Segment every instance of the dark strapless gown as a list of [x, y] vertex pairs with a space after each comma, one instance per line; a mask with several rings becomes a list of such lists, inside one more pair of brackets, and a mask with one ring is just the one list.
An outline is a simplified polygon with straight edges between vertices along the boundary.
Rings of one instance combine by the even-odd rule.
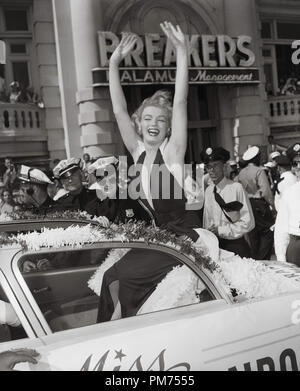
[[[114, 301], [112, 297], [118, 297], [121, 307], [121, 311], [122, 317], [134, 316], [155, 289], [157, 285], [174, 267], [181, 264], [172, 257], [164, 253], [152, 250], [136, 249], [132, 249], [109, 269], [104, 273], [99, 302], [97, 322], [101, 322], [110, 320], [114, 310]], [[198, 238], [198, 234], [192, 229], [200, 226], [200, 220], [195, 211], [185, 211], [186, 199], [182, 188], [171, 173], [168, 170], [164, 162], [162, 154], [159, 148], [155, 159], [151, 174], [151, 195], [155, 194], [157, 198], [153, 198], [153, 209], [145, 197], [140, 198], [144, 205], [151, 213], [157, 226], [167, 230], [178, 235], [185, 235], [189, 237], [195, 242]], [[139, 158], [137, 163], [143, 164], [145, 157], [144, 151]], [[164, 171], [169, 176], [170, 181], [162, 180]], [[169, 198], [165, 199], [164, 195], [169, 193]]]

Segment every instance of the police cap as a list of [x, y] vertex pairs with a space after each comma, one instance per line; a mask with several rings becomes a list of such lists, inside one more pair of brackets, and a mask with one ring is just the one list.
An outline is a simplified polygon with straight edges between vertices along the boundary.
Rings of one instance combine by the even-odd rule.
[[286, 155], [291, 161], [293, 160], [295, 156], [300, 156], [300, 143], [295, 143], [286, 150]]
[[225, 164], [230, 158], [230, 154], [228, 151], [221, 147], [218, 147], [214, 148], [208, 148], [201, 153], [201, 157], [204, 163], [206, 164], [210, 162], [217, 161], [223, 161]]

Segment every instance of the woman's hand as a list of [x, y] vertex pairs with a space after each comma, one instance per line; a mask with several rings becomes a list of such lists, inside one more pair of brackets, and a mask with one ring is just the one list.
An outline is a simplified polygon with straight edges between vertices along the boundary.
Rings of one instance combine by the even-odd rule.
[[115, 62], [113, 63], [119, 64], [132, 50], [137, 41], [137, 35], [133, 33], [122, 33], [122, 38], [119, 44], [114, 51], [110, 59], [110, 62]]
[[175, 29], [172, 23], [168, 22], [164, 21], [166, 22], [160, 23], [160, 26], [164, 33], [167, 37], [172, 43], [176, 50], [181, 49], [179, 48], [185, 49], [187, 48], [185, 35], [183, 33], [178, 24]]

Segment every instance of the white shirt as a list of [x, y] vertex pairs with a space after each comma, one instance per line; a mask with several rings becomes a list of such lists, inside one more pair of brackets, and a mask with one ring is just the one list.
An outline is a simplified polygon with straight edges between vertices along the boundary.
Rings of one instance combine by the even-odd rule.
[[226, 212], [233, 222], [231, 223], [226, 217], [216, 200], [213, 192], [214, 188], [214, 185], [210, 185], [205, 192], [205, 198], [203, 220], [203, 224], [204, 228], [209, 229], [214, 225], [218, 228], [218, 237], [231, 240], [240, 238], [250, 231], [255, 227], [255, 223], [249, 199], [241, 184], [224, 177], [216, 186], [218, 192], [226, 203], [234, 201], [240, 201], [243, 205], [240, 211]]
[[275, 224], [274, 239], [275, 249], [275, 253], [278, 261], [282, 261], [286, 262], [286, 252], [290, 239], [289, 234], [300, 236], [300, 183], [299, 181], [287, 189], [284, 194], [282, 198], [280, 208], [278, 212]]
[[283, 172], [280, 176], [280, 179], [283, 179], [278, 183], [278, 187], [279, 195], [276, 191], [275, 198], [275, 207], [277, 212], [279, 210], [283, 194], [288, 188], [296, 183], [297, 183], [297, 179], [295, 175], [290, 171], [285, 171], [287, 172]]

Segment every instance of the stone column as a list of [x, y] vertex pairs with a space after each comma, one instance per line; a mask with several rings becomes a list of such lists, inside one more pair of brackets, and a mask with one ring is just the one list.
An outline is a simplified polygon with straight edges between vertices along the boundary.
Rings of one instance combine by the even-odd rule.
[[37, 79], [40, 86], [40, 93], [43, 99], [45, 106], [44, 112], [45, 114], [45, 127], [47, 132], [48, 144], [48, 148], [51, 159], [57, 158], [62, 159], [66, 157], [65, 146], [64, 128], [62, 118], [61, 102], [57, 68], [56, 45], [53, 24], [53, 16], [51, 4], [51, 0], [33, 0], [33, 43], [38, 72], [33, 76]]
[[[238, 85], [240, 86], [221, 87], [219, 95], [220, 99], [221, 115], [222, 144], [233, 151], [233, 127], [235, 117], [239, 118], [240, 122], [239, 130], [240, 142], [239, 154], [243, 154], [249, 144], [254, 144], [261, 145], [265, 144], [265, 134], [267, 130], [265, 115], [266, 111], [264, 91], [261, 85]], [[262, 81], [263, 75], [263, 67], [261, 61], [260, 46], [259, 23], [258, 17], [256, 9], [255, 0], [226, 0], [224, 3], [224, 11], [225, 29], [224, 33], [232, 37], [236, 37], [239, 35], [248, 35], [252, 37], [251, 49], [254, 51], [256, 59], [254, 66], [260, 68], [260, 78]], [[226, 106], [226, 110], [222, 109]]]
[[82, 156], [82, 151], [80, 145], [80, 141], [81, 131], [78, 122], [78, 109], [76, 101], [77, 83], [76, 78], [73, 43], [73, 35], [71, 21], [70, 0], [52, 0], [55, 39], [56, 45], [57, 63], [59, 87], [64, 135], [65, 148], [67, 157], [76, 156]]
[[100, 88], [96, 89], [92, 87], [92, 69], [99, 66], [99, 53], [97, 35], [97, 31], [103, 29], [101, 4], [101, 0], [84, 0], [84, 7], [82, 0], [69, 0], [70, 4], [72, 28], [77, 87], [77, 91], [76, 98], [79, 109], [79, 125], [81, 129], [81, 133], [80, 144], [84, 152], [90, 153], [91, 157], [96, 157], [116, 153], [116, 148], [115, 125], [109, 95], [108, 88]]

